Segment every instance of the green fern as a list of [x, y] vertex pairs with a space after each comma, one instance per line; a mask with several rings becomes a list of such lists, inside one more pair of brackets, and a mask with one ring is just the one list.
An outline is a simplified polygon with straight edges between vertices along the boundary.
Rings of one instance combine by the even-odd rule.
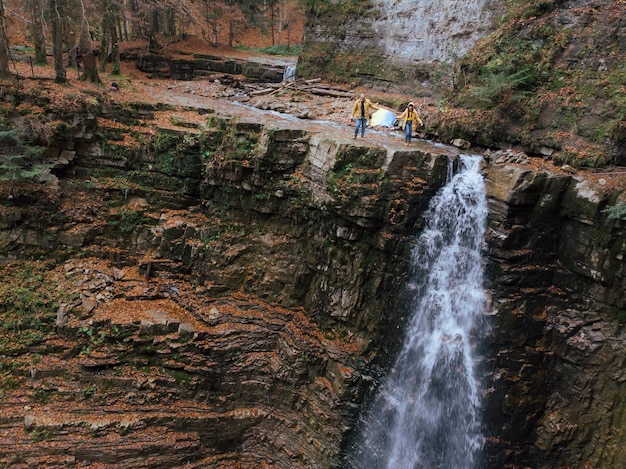
[[0, 131], [0, 181], [34, 180], [50, 170], [53, 164], [47, 164], [41, 161], [41, 157], [45, 150], [45, 147], [35, 146], [29, 146], [23, 143], [18, 134], [16, 129], [6, 131]]
[[621, 204], [609, 207], [602, 211], [602, 212], [606, 214], [608, 219], [614, 219], [619, 220], [626, 221], [626, 204]]

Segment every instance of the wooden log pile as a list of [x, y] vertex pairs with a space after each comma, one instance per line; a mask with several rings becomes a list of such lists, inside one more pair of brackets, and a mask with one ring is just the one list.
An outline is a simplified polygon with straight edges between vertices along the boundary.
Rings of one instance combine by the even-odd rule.
[[250, 96], [272, 95], [288, 89], [300, 91], [322, 96], [345, 98], [350, 98], [354, 96], [354, 93], [335, 88], [322, 84], [321, 79], [317, 78], [315, 79], [290, 81], [277, 84], [270, 83], [260, 84], [244, 84], [246, 91]]

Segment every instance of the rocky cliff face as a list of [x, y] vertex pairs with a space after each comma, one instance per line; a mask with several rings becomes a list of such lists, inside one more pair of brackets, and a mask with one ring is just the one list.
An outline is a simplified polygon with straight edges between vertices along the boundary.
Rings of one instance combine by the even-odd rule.
[[[488, 34], [493, 28], [493, 22], [498, 19], [498, 13], [502, 12], [501, 6], [496, 2], [489, 0], [459, 1], [451, 0], [410, 3], [385, 0], [376, 5], [381, 15], [371, 18], [372, 44], [382, 48], [383, 53], [393, 62], [398, 62], [410, 66], [418, 62], [432, 63], [450, 61], [463, 55], [481, 38]], [[358, 38], [354, 37], [354, 44], [358, 44]]]
[[419, 2], [400, 2], [392, 0], [386, 0], [379, 2], [342, 1], [338, 2], [311, 2], [308, 14], [302, 54], [298, 64], [298, 72], [306, 76], [334, 76], [338, 78], [400, 83], [426, 77], [434, 64], [451, 61], [460, 57], [480, 39], [495, 29], [495, 23], [503, 12], [503, 6], [490, 0]]
[[419, 112], [426, 114], [425, 132], [448, 143], [459, 137], [486, 148], [521, 148], [529, 154], [540, 155], [549, 160], [577, 167], [605, 167], [612, 164], [624, 166], [626, 159], [624, 116], [626, 111], [623, 88], [626, 77], [623, 64], [626, 60], [626, 34], [623, 24], [626, 8], [622, 1], [569, 1], [552, 0], [537, 2], [444, 1], [440, 2], [385, 1], [376, 3], [351, 1], [312, 2], [307, 15], [307, 27], [297, 71], [301, 76], [322, 78], [383, 89], [400, 89], [413, 100], [424, 101]]
[[59, 180], [53, 185], [4, 185], [0, 242], [4, 263], [2, 373], [11, 380], [3, 385], [2, 462], [12, 467], [61, 466], [87, 462], [126, 467], [330, 467], [363, 402], [376, 381], [377, 372], [397, 343], [404, 313], [395, 308], [407, 263], [407, 242], [432, 194], [445, 182], [448, 160], [456, 151], [425, 144], [408, 150], [396, 143], [397, 150], [330, 136], [326, 133], [209, 116], [201, 126], [183, 119], [157, 131], [150, 143], [138, 148], [117, 143], [126, 123], [158, 116], [158, 105], [106, 110], [107, 120], [84, 116], [78, 133], [47, 149]]
[[604, 208], [624, 201], [623, 187], [616, 191], [610, 187], [611, 179], [604, 177], [587, 178], [517, 166], [495, 165], [488, 168], [486, 174], [490, 204], [489, 260], [493, 293], [492, 322], [493, 371], [486, 392], [486, 423], [493, 438], [488, 438], [489, 467], [524, 466], [541, 468], [558, 467], [620, 467], [625, 463], [626, 454], [621, 444], [625, 432], [622, 404], [626, 391], [623, 374], [623, 356], [626, 343], [623, 333], [625, 272], [624, 259], [626, 245], [624, 222], [608, 218]]
[[[78, 133], [59, 140], [46, 152], [55, 162], [56, 185], [3, 185], [0, 249], [3, 257], [2, 326], [2, 463], [12, 467], [59, 466], [90, 462], [112, 467], [334, 467], [358, 415], [400, 340], [405, 316], [402, 294], [411, 237], [420, 230], [422, 213], [433, 194], [444, 183], [449, 160], [457, 157], [456, 149], [420, 142], [408, 149], [395, 142], [356, 141], [320, 124], [223, 118], [202, 108], [141, 137], [138, 147], [122, 142], [122, 136], [136, 119], [157, 120], [163, 105], [103, 108], [106, 119], [83, 115]], [[625, 236], [623, 222], [607, 218], [604, 209], [624, 202], [624, 192], [609, 175], [584, 178], [548, 168], [494, 161], [485, 165], [490, 201], [490, 233], [485, 247], [493, 299], [492, 332], [482, 347], [486, 356], [485, 401], [488, 467], [508, 465], [615, 467], [623, 462], [623, 348]]]

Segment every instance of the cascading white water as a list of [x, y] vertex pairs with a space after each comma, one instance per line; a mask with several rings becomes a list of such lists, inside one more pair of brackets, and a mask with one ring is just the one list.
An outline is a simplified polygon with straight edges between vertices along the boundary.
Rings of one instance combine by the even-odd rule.
[[480, 157], [461, 156], [459, 170], [432, 200], [426, 216], [426, 227], [412, 251], [412, 314], [402, 349], [390, 373], [381, 386], [364, 421], [362, 436], [350, 464], [356, 469], [435, 469], [469, 469], [477, 467], [482, 441], [479, 412], [480, 396], [472, 350], [472, 336], [480, 333], [481, 319], [486, 307], [481, 250], [486, 224], [487, 210], [484, 181], [479, 173]]
[[288, 82], [296, 80], [295, 79], [296, 64], [291, 64], [286, 66], [283, 72], [283, 78], [282, 82], [284, 83]]

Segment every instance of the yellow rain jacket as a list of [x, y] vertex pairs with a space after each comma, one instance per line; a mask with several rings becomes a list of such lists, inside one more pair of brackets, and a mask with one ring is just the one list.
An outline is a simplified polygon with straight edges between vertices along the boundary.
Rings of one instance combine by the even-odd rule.
[[413, 124], [413, 130], [423, 125], [423, 123], [416, 110], [414, 108], [410, 115], [408, 106], [404, 111], [398, 118], [399, 121], [401, 121], [401, 126], [403, 130], [405, 129], [407, 120], [412, 120]]
[[[376, 110], [381, 109], [374, 104], [367, 98], [365, 98], [364, 103], [365, 117], [369, 123], [369, 121], [372, 110]], [[361, 101], [360, 96], [354, 103], [351, 114], [351, 118], [356, 119], [361, 119]]]

